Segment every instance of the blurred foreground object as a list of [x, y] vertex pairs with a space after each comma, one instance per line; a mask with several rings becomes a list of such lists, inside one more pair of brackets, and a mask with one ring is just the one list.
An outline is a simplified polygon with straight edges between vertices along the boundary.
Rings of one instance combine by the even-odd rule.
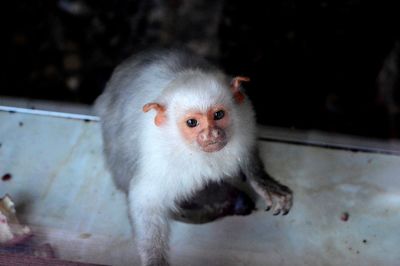
[[20, 224], [20, 223], [16, 215], [15, 205], [8, 194], [2, 198], [0, 198], [0, 246], [10, 246], [18, 244], [23, 242], [32, 235], [31, 230], [28, 226]]

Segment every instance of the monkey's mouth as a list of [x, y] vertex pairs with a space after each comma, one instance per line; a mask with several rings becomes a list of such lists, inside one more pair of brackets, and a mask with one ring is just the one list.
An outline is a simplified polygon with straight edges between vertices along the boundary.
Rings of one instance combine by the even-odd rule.
[[203, 151], [208, 152], [216, 152], [224, 148], [227, 143], [226, 141], [209, 141], [211, 142], [204, 143], [201, 147]]

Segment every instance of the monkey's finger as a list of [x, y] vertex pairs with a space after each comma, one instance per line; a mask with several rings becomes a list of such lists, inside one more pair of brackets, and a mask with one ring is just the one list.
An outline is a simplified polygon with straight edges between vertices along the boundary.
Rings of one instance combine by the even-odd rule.
[[283, 217], [284, 216], [287, 215], [290, 211], [290, 209], [284, 209], [282, 212]]
[[275, 216], [279, 215], [281, 211], [281, 209], [277, 209], [273, 214]]
[[293, 202], [293, 198], [292, 194], [288, 194], [286, 197], [284, 207], [282, 209], [282, 215], [287, 215], [289, 212], [292, 206]]
[[287, 201], [284, 203], [286, 203], [282, 210], [282, 215], [287, 215], [289, 212], [292, 206], [292, 200], [290, 197], [289, 201], [287, 198]]
[[272, 207], [273, 209], [273, 204], [272, 195], [270, 193], [266, 192], [264, 198], [266, 204], [266, 208], [265, 211], [267, 211], [271, 210]]
[[273, 209], [273, 215], [276, 216], [280, 214], [283, 208], [283, 199], [280, 197], [275, 197], [275, 199]]

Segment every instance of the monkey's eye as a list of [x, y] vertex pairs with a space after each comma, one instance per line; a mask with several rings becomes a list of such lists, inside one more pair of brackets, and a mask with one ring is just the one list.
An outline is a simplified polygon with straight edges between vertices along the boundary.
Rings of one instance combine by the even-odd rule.
[[225, 112], [222, 110], [220, 110], [214, 113], [214, 120], [218, 120], [222, 119], [225, 115]]
[[190, 119], [186, 121], [187, 126], [192, 128], [197, 126], [198, 125], [198, 121], [195, 119]]

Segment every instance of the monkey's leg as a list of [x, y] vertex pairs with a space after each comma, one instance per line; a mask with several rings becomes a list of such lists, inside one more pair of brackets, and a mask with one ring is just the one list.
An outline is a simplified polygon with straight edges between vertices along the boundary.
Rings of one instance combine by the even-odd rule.
[[214, 182], [208, 184], [201, 190], [195, 193], [191, 198], [178, 203], [179, 211], [173, 213], [174, 219], [188, 223], [205, 223], [210, 222], [228, 215], [248, 215], [255, 209], [255, 205], [251, 198], [246, 193], [225, 182]]
[[267, 206], [266, 211], [272, 209], [273, 214], [276, 215], [281, 214], [286, 215], [289, 211], [292, 206], [293, 200], [293, 193], [288, 187], [281, 184], [270, 176], [265, 170], [262, 162], [258, 154], [258, 150], [255, 150], [251, 157], [247, 158], [246, 162], [242, 166], [242, 170], [248, 179], [251, 186], [265, 201]]
[[130, 215], [136, 242], [141, 260], [143, 266], [169, 266], [168, 257], [169, 243], [168, 245], [170, 231], [168, 211], [162, 209], [153, 204], [149, 201], [148, 203], [133, 201], [133, 198], [130, 194]]

